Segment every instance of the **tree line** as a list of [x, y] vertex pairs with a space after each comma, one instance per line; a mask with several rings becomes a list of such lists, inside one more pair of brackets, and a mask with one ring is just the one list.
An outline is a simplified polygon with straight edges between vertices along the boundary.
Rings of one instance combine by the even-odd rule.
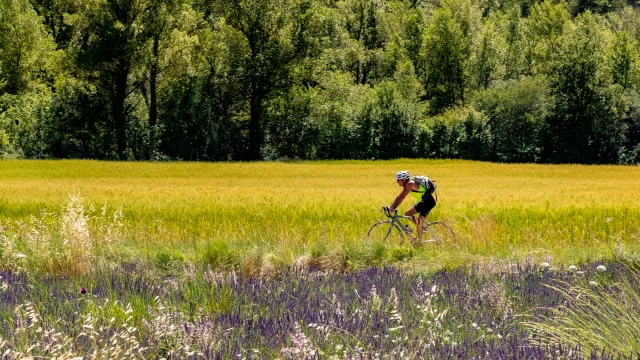
[[0, 155], [5, 158], [78, 158], [147, 160], [376, 159], [407, 157], [454, 158], [515, 162], [640, 164], [640, 11], [633, 0], [111, 0], [0, 0]]

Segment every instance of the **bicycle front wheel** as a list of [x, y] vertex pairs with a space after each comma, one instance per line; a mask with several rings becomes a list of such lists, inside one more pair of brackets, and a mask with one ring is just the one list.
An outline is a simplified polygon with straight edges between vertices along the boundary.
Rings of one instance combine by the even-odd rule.
[[395, 224], [389, 220], [382, 220], [373, 224], [368, 231], [365, 240], [366, 247], [376, 243], [384, 243], [388, 244], [392, 243], [399, 244], [403, 242], [405, 236], [403, 231]]
[[427, 243], [434, 243], [438, 245], [451, 246], [457, 246], [457, 241], [455, 233], [451, 227], [446, 223], [437, 221], [425, 224], [423, 228], [422, 242]]

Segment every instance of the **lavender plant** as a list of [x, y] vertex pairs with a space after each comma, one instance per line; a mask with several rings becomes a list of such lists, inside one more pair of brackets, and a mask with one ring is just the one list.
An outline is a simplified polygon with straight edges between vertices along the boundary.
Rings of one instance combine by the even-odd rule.
[[[529, 319], [551, 319], [567, 300], [563, 294], [552, 287], [564, 284], [569, 287], [595, 278], [604, 288], [633, 275], [629, 268], [616, 263], [607, 265], [606, 273], [596, 272], [597, 263], [583, 266], [583, 273], [524, 265], [487, 273], [470, 267], [427, 274], [410, 273], [394, 268], [377, 268], [338, 274], [310, 272], [294, 268], [259, 277], [242, 277], [231, 271], [224, 273], [188, 266], [180, 277], [168, 277], [136, 263], [95, 269], [80, 277], [59, 277], [7, 272], [0, 273], [0, 334], [1, 354], [8, 358], [45, 356], [62, 358], [76, 356], [91, 358], [274, 358], [291, 359], [314, 358], [357, 359], [476, 358], [481, 359], [616, 358], [616, 349], [560, 341], [550, 342], [522, 321]], [[78, 291], [86, 286], [86, 295]]]

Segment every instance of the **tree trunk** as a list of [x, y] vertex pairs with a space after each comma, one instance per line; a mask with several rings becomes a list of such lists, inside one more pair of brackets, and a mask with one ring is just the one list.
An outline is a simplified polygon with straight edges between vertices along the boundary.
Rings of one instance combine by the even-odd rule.
[[262, 132], [261, 134], [261, 111], [262, 95], [258, 91], [254, 90], [251, 95], [250, 106], [249, 138], [249, 160], [260, 160], [261, 158]]
[[126, 135], [125, 128], [126, 120], [125, 105], [127, 86], [128, 68], [126, 67], [119, 72], [115, 74], [115, 91], [112, 106], [112, 116], [114, 121], [117, 146], [117, 155], [120, 160], [126, 160]]
[[159, 36], [155, 36], [153, 44], [153, 60], [151, 65], [150, 74], [150, 98], [149, 121], [149, 125], [154, 128], [157, 123], [157, 87], [158, 65], [158, 60], [159, 56], [158, 52], [159, 40]]

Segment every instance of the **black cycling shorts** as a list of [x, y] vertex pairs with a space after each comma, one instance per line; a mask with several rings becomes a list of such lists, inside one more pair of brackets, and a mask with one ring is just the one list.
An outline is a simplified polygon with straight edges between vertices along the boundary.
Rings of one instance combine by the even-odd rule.
[[422, 197], [422, 201], [421, 201], [414, 205], [414, 207], [418, 213], [422, 216], [426, 217], [431, 210], [436, 206], [436, 202], [432, 194], [427, 194], [425, 193]]

